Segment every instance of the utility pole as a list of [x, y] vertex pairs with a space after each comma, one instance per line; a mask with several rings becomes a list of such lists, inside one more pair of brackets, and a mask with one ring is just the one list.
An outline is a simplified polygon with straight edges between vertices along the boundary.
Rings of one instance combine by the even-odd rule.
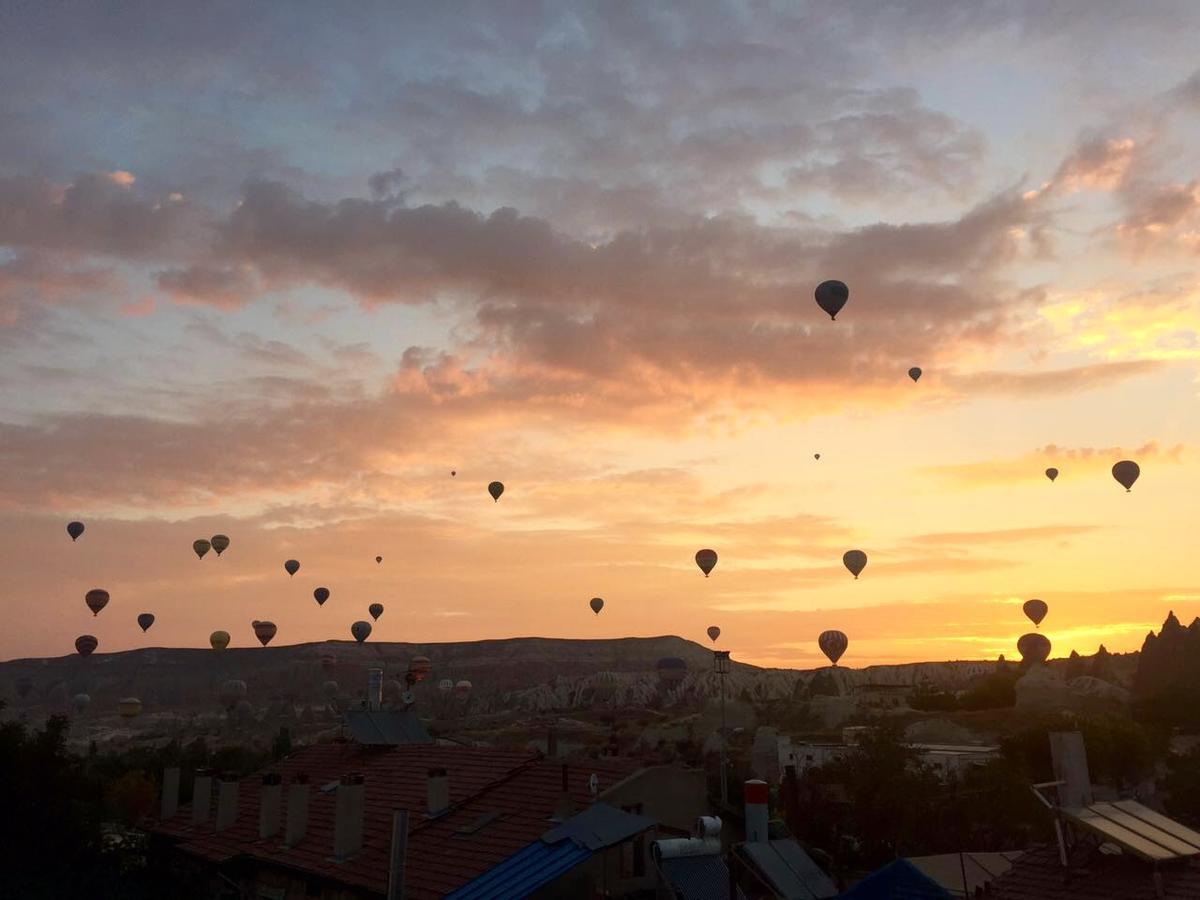
[[719, 676], [720, 686], [721, 729], [720, 754], [720, 788], [722, 806], [728, 806], [727, 763], [727, 753], [726, 744], [727, 738], [725, 677], [730, 670], [730, 651], [722, 651], [716, 650], [714, 654], [714, 668]]

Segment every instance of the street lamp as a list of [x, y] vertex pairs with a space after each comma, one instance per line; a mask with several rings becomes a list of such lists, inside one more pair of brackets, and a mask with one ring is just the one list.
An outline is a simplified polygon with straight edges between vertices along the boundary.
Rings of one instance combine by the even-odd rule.
[[721, 696], [721, 730], [720, 753], [720, 789], [722, 805], [728, 805], [728, 796], [726, 750], [727, 730], [726, 726], [725, 685], [725, 676], [731, 671], [730, 651], [714, 650], [714, 671], [719, 675]]

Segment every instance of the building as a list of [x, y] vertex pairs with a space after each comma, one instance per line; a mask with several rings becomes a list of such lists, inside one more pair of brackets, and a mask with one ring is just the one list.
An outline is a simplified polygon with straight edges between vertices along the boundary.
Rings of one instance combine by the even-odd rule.
[[[980, 766], [999, 756], [999, 747], [986, 745], [952, 745], [913, 742], [907, 745], [919, 754], [921, 762], [936, 772], [945, 780], [962, 777], [971, 767]], [[778, 744], [779, 770], [784, 772], [789, 765], [795, 766], [798, 774], [808, 769], [822, 766], [835, 760], [843, 758], [857, 747], [862, 730], [857, 728], [844, 728], [843, 743], [798, 742], [794, 744], [790, 737], [780, 737]]]
[[[554, 850], [559, 864], [568, 858], [563, 841], [574, 844], [570, 835], [550, 837], [553, 830], [599, 802], [614, 810], [614, 844], [585, 845], [576, 862], [618, 892], [653, 886], [656, 881], [648, 845], [655, 836], [688, 833], [696, 818], [707, 811], [703, 772], [668, 766], [648, 766], [639, 760], [615, 757], [570, 762], [548, 759], [530, 752], [417, 743], [375, 746], [343, 742], [307, 747], [250, 779], [215, 781], [208, 773], [197, 773], [194, 805], [176, 809], [178, 774], [164, 778], [163, 812], [154, 830], [184, 877], [211, 884], [210, 897], [239, 896], [278, 900], [315, 897], [333, 900], [385, 897], [390, 879], [402, 876], [410, 900], [445, 896], [463, 888], [522, 852], [533, 863], [539, 849]], [[407, 830], [398, 852], [393, 853], [393, 816], [407, 810]], [[630, 817], [647, 820], [653, 825], [632, 829]]]

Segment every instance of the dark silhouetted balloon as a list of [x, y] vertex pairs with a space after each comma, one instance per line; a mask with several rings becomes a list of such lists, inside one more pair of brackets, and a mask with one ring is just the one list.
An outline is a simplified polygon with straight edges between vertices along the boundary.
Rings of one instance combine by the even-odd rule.
[[335, 653], [327, 651], [320, 654], [319, 661], [324, 671], [331, 673], [335, 670], [337, 662]]
[[717, 563], [718, 559], [718, 555], [714, 550], [708, 549], [701, 549], [695, 555], [695, 560], [697, 564], [707, 578]]
[[605, 602], [602, 598], [594, 597], [588, 602], [593, 612], [598, 615], [601, 611], [605, 604]]
[[679, 683], [686, 677], [687, 671], [686, 661], [678, 657], [665, 657], [659, 659], [656, 666], [657, 673], [662, 681], [668, 685], [674, 685]]
[[212, 547], [209, 541], [205, 539], [198, 539], [193, 542], [193, 549], [197, 556], [202, 559]]
[[323, 683], [323, 690], [327, 699], [332, 700], [336, 699], [339, 691], [339, 686], [337, 682], [333, 680], [329, 680]]
[[821, 633], [818, 638], [819, 648], [830, 661], [832, 665], [836, 665], [848, 647], [848, 639], [844, 632], [837, 630], [828, 630]]
[[856, 580], [866, 566], [867, 562], [867, 556], [862, 550], [850, 550], [843, 554], [843, 562], [846, 568], [853, 574]]
[[210, 540], [211, 546], [215, 553], [219, 556], [230, 546], [230, 538], [223, 534], [216, 534]]
[[849, 300], [849, 290], [847, 285], [840, 281], [834, 280], [827, 280], [818, 285], [815, 291], [815, 299], [820, 308], [830, 316], [831, 320], [835, 320], [837, 315]]
[[1019, 638], [1017, 645], [1023, 661], [1030, 664], [1044, 663], [1049, 656], [1051, 649], [1051, 642], [1042, 633], [1028, 633]]
[[86, 693], [78, 693], [72, 699], [72, 704], [77, 714], [81, 716], [91, 703], [91, 697]]
[[314, 590], [314, 597], [319, 606], [324, 604], [330, 597], [330, 591], [324, 587], [319, 587]]
[[290, 559], [284, 562], [284, 567], [290, 576], [293, 576], [299, 570], [300, 566], [299, 560]]
[[371, 633], [372, 627], [370, 623], [361, 620], [353, 623], [351, 627], [351, 633], [355, 640], [360, 643], [364, 642]]
[[210, 636], [210, 644], [214, 651], [222, 651], [226, 649], [230, 642], [230, 636], [228, 632], [221, 630], [212, 632]]
[[493, 481], [488, 486], [488, 492], [497, 503], [504, 490], [504, 485], [498, 481]]
[[137, 616], [137, 622], [143, 632], [146, 632], [155, 623], [155, 616], [150, 613], [142, 613]]
[[1059, 469], [1052, 467], [1045, 469], [1045, 474], [1048, 479], [1053, 483], [1059, 474]]
[[384, 606], [380, 603], [371, 603], [368, 608], [369, 613], [376, 622], [384, 611]]
[[77, 540], [79, 536], [81, 536], [85, 529], [84, 523], [77, 521], [73, 521], [67, 524], [67, 531], [73, 542]]
[[109, 593], [105, 590], [96, 588], [89, 591], [85, 596], [85, 603], [95, 616], [107, 605], [110, 599]]
[[375, 560], [379, 565], [382, 561], [383, 557], [381, 556], [376, 556]]
[[446, 694], [452, 691], [455, 683], [450, 679], [446, 678], [439, 681], [438, 684], [438, 689], [441, 693]]
[[411, 661], [409, 667], [409, 672], [414, 678], [414, 682], [424, 681], [428, 676], [432, 669], [432, 664], [430, 659], [425, 656], [416, 656]]
[[821, 455], [820, 453], [815, 453], [814, 455], [814, 459], [817, 460], [819, 460]]
[[1140, 468], [1137, 463], [1129, 460], [1124, 460], [1116, 463], [1112, 469], [1112, 476], [1129, 492], [1134, 484], [1138, 479], [1140, 475]]
[[1027, 601], [1023, 605], [1023, 612], [1037, 627], [1040, 623], [1048, 613], [1048, 605], [1043, 601], [1039, 599], [1032, 599]]
[[75, 648], [81, 657], [87, 657], [97, 649], [98, 645], [98, 641], [96, 637], [84, 634], [78, 637], [75, 641]]
[[707, 635], [714, 644], [721, 634], [721, 629], [717, 626], [714, 625], [707, 628]]
[[451, 473], [452, 477], [456, 476], [456, 470], [451, 470], [450, 475]]
[[273, 639], [277, 632], [277, 627], [273, 622], [265, 621], [256, 621], [253, 625], [253, 629], [256, 636], [264, 647]]
[[472, 689], [472, 683], [468, 680], [463, 679], [455, 683], [454, 688], [455, 694], [461, 697], [469, 694]]
[[130, 719], [137, 717], [142, 712], [142, 702], [137, 697], [129, 697], [120, 700], [118, 706], [119, 715], [123, 718]]
[[919, 380], [922, 374], [922, 370], [918, 367], [913, 367], [908, 370], [909, 377], [915, 382]]
[[245, 698], [247, 693], [247, 686], [245, 682], [237, 679], [231, 679], [224, 682], [221, 686], [218, 695], [221, 704], [228, 710], [234, 709], [238, 702]]

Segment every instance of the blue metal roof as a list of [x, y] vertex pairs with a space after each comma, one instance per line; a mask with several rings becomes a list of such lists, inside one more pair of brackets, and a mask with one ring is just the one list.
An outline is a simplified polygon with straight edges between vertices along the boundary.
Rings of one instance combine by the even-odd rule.
[[900, 859], [874, 872], [839, 896], [838, 900], [952, 900], [951, 894], [905, 859]]
[[563, 840], [555, 844], [549, 844], [541, 840], [536, 840], [459, 889], [447, 895], [447, 900], [489, 900], [493, 898], [517, 898], [524, 897], [561, 876], [593, 855], [594, 851], [579, 846], [570, 840]]
[[418, 717], [410, 712], [369, 710], [348, 710], [345, 714], [345, 721], [355, 742], [365, 745], [393, 745], [419, 743], [431, 743], [432, 739]]

